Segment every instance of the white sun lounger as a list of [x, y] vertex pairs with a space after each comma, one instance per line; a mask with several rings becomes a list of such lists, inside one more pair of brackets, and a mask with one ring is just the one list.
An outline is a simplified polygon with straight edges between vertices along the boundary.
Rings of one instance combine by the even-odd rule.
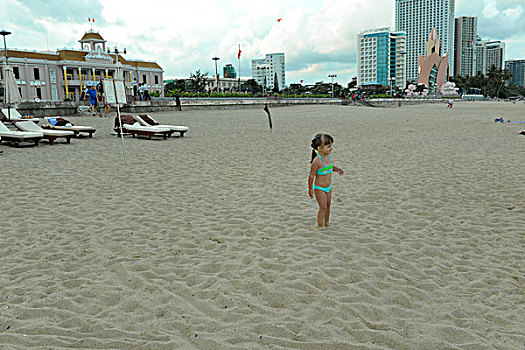
[[[160, 135], [165, 139], [172, 135], [173, 131], [167, 128], [163, 128], [154, 126], [143, 126], [130, 115], [121, 115], [123, 134], [130, 134], [134, 137], [137, 135], [142, 135], [146, 136], [150, 139], [155, 135]], [[119, 118], [115, 117], [114, 131], [120, 136]]]
[[9, 129], [0, 121], [0, 142], [13, 142], [18, 148], [20, 141], [31, 141], [35, 143], [35, 146], [37, 146], [39, 141], [43, 138], [43, 133], [39, 132], [34, 132], [14, 131]]
[[79, 137], [80, 133], [85, 133], [89, 134], [90, 139], [96, 130], [95, 128], [89, 126], [85, 126], [75, 125], [68, 120], [60, 117], [43, 117], [43, 126], [45, 129], [60, 130], [73, 131], [75, 135]]
[[[13, 122], [22, 121], [31, 121], [38, 124], [40, 122], [38, 118], [24, 118], [16, 109], [12, 108], [9, 109], [9, 111], [6, 107], [5, 109], [1, 109], [1, 113], [2, 113], [6, 120]], [[11, 116], [10, 117], [10, 118], [7, 117]]]
[[43, 134], [43, 138], [47, 139], [51, 145], [58, 137], [62, 137], [66, 138], [66, 142], [69, 144], [71, 139], [74, 135], [74, 131], [52, 130], [48, 129], [44, 129], [34, 123], [30, 121], [15, 122], [16, 127], [23, 131], [29, 131], [40, 132]]
[[141, 125], [148, 126], [155, 126], [160, 127], [167, 128], [173, 131], [174, 132], [179, 132], [180, 136], [183, 137], [185, 132], [186, 132], [190, 129], [189, 128], [185, 126], [172, 125], [168, 125], [160, 124], [150, 116], [148, 115], [139, 115], [134, 117]]

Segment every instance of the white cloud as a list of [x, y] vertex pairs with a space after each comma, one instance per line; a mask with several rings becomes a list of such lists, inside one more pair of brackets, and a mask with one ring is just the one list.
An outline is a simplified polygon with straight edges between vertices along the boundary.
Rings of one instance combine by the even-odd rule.
[[[211, 57], [220, 56], [219, 67], [231, 62], [238, 70], [237, 51], [241, 43], [241, 76], [251, 76], [251, 59], [262, 58], [266, 53], [281, 52], [286, 53], [287, 83], [297, 82], [303, 78], [305, 82], [328, 81], [327, 74], [338, 74], [338, 82], [345, 84], [356, 72], [356, 38], [359, 31], [380, 27], [393, 27], [395, 0], [267, 0], [263, 2], [252, 0], [194, 0], [190, 1], [134, 0], [114, 0], [110, 1], [90, 0], [3, 0], [7, 3], [0, 15], [0, 24], [14, 33], [7, 38], [9, 47], [41, 50], [67, 47], [79, 48], [78, 41], [90, 27], [87, 17], [97, 18], [93, 28], [105, 38], [109, 47], [127, 48], [127, 59], [155, 60], [164, 68], [166, 78], [186, 77], [197, 69], [214, 74], [215, 67]], [[479, 7], [479, 0], [463, 0], [457, 3], [457, 15], [478, 16], [478, 34], [498, 40], [513, 39], [512, 45], [507, 45], [507, 57], [516, 57], [523, 52], [524, 25], [523, 0], [486, 0]]]
[[518, 20], [522, 15], [524, 11], [521, 5], [519, 5], [515, 8], [509, 8], [503, 11], [503, 12], [509, 19], [514, 20]]
[[482, 12], [483, 16], [487, 18], [491, 18], [496, 16], [499, 14], [499, 10], [497, 9], [496, 2], [495, 0], [485, 0], [485, 5]]

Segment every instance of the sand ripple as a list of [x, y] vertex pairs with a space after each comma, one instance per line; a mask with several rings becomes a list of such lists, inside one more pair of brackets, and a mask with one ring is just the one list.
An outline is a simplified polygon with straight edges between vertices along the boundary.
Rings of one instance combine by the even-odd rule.
[[[31, 148], [2, 147], [0, 174], [3, 180], [0, 243], [0, 344], [7, 349], [52, 348], [133, 349], [519, 349], [525, 344], [525, 258], [525, 190], [525, 144], [512, 125], [494, 125], [493, 118], [505, 111], [505, 120], [523, 117], [522, 105], [459, 103], [451, 111], [440, 105], [404, 106], [398, 110], [331, 106], [273, 108], [274, 132], [268, 132], [265, 113], [259, 110], [167, 112], [154, 114], [159, 121], [190, 126], [188, 137], [165, 140], [125, 139], [129, 166], [124, 167], [119, 140], [110, 134], [111, 120], [87, 117], [73, 120], [99, 128], [94, 138]], [[321, 130], [336, 137], [334, 160], [348, 174], [335, 177], [331, 227], [323, 232], [315, 228], [316, 204], [306, 196], [310, 138]]]

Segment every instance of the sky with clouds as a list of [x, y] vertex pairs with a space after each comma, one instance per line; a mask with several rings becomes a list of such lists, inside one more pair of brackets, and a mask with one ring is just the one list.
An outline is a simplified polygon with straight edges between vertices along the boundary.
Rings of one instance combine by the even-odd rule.
[[[237, 51], [241, 44], [241, 76], [251, 76], [251, 59], [264, 58], [266, 53], [284, 52], [286, 56], [286, 73], [287, 85], [302, 80], [306, 83], [330, 80], [328, 74], [337, 74], [336, 81], [346, 85], [356, 73], [356, 38], [359, 31], [388, 26], [394, 29], [395, 0], [267, 0], [263, 1], [241, 0], [166, 0], [3, 0], [0, 12], [0, 28], [13, 32], [7, 38], [7, 48], [55, 51], [60, 48], [80, 48], [78, 41], [91, 26], [87, 18], [95, 18], [93, 29], [101, 34], [111, 48], [127, 49], [126, 58], [156, 61], [164, 68], [164, 79], [187, 77], [197, 69], [214, 75], [215, 67], [211, 57], [220, 56], [219, 67], [231, 63], [238, 69]], [[456, 0], [456, 16], [478, 16], [478, 34], [483, 38], [506, 41], [506, 59], [525, 59], [525, 0]]]

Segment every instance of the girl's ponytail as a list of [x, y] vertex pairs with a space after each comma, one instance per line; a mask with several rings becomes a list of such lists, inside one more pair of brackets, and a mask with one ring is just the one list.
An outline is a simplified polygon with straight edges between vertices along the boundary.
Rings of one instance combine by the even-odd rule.
[[317, 155], [316, 151], [319, 146], [322, 145], [322, 138], [323, 134], [322, 133], [318, 133], [320, 134], [315, 135], [314, 139], [311, 141], [311, 145], [312, 149], [311, 159], [310, 163], [312, 163], [314, 159], [315, 159]]
[[312, 152], [311, 159], [310, 163], [312, 163], [314, 159], [315, 159], [317, 155], [316, 151], [312, 149]]

